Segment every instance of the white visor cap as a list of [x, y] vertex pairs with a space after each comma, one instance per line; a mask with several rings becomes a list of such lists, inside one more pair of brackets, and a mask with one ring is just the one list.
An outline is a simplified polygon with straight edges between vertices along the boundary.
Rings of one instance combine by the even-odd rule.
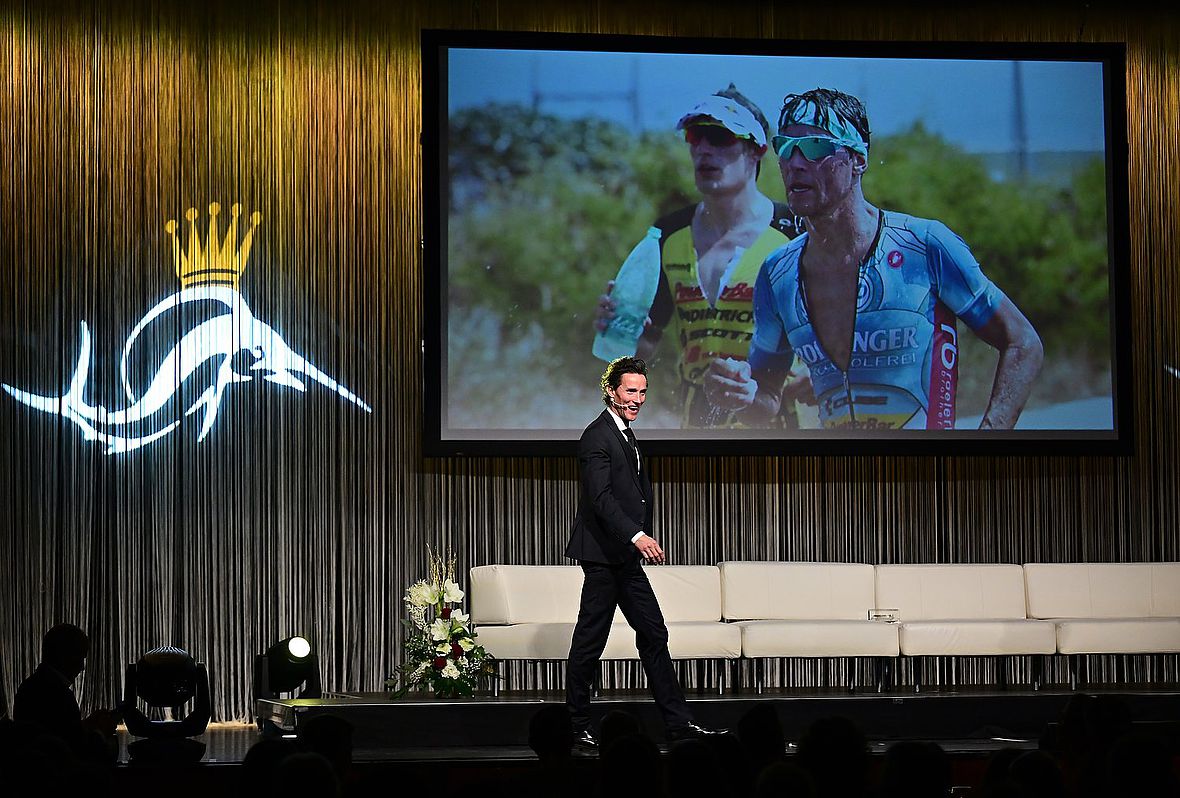
[[739, 103], [726, 97], [711, 95], [698, 103], [677, 122], [676, 129], [681, 130], [702, 118], [707, 118], [714, 123], [726, 128], [740, 138], [749, 138], [762, 147], [767, 145], [766, 133], [751, 111]]

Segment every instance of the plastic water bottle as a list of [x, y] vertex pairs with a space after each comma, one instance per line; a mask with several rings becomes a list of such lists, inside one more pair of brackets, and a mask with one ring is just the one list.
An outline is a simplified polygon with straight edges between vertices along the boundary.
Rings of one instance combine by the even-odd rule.
[[662, 234], [659, 228], [651, 227], [640, 242], [634, 247], [621, 266], [615, 280], [611, 295], [616, 304], [615, 315], [606, 328], [596, 335], [592, 350], [595, 356], [607, 362], [619, 357], [634, 355], [659, 284], [661, 265], [659, 241]]

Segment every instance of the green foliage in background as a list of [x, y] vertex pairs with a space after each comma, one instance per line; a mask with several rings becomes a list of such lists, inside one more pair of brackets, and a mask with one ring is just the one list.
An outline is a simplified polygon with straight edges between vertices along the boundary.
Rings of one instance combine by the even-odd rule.
[[[448, 272], [451, 314], [448, 320], [450, 400], [455, 427], [503, 422], [505, 412], [524, 426], [581, 426], [585, 413], [598, 407], [595, 383], [603, 365], [590, 355], [596, 299], [634, 244], [657, 217], [697, 200], [686, 146], [675, 132], [636, 135], [621, 126], [598, 119], [564, 120], [518, 106], [492, 105], [458, 113], [451, 120], [449, 146], [450, 194]], [[877, 206], [941, 220], [967, 241], [986, 272], [1033, 322], [1059, 375], [1047, 377], [1033, 398], [1048, 402], [1077, 398], [1079, 375], [1100, 391], [1109, 351], [1104, 163], [1099, 159], [1058, 168], [1051, 179], [993, 177], [1005, 163], [964, 152], [919, 125], [897, 136], [874, 138], [864, 183], [866, 197]], [[758, 185], [778, 201], [784, 195], [775, 160], [765, 159]], [[971, 405], [985, 403], [992, 369], [984, 362], [963, 386], [978, 396]], [[532, 368], [546, 386], [534, 399], [518, 382]], [[667, 364], [664, 385], [674, 384], [669, 352], [660, 353]], [[991, 350], [985, 348], [971, 359], [986, 361]]]

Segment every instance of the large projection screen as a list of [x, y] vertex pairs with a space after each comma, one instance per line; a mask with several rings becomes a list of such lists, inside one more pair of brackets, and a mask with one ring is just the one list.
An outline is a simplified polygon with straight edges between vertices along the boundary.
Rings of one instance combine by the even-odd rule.
[[[649, 396], [636, 427], [652, 454], [1124, 454], [1130, 451], [1130, 363], [1126, 339], [1127, 210], [1124, 52], [1121, 45], [780, 42], [425, 30], [423, 35], [424, 281], [424, 451], [429, 455], [568, 455], [582, 430], [603, 407], [597, 384], [606, 362], [592, 354], [601, 297], [629, 254], [654, 226], [659, 243], [643, 274], [659, 273], [638, 352], [649, 362]], [[775, 152], [785, 99], [822, 87], [859, 99], [866, 111], [868, 137], [836, 115], [819, 134], [868, 139], [856, 190], [839, 183], [838, 163], [821, 192]], [[824, 288], [821, 238], [836, 215], [825, 201], [846, 189], [861, 191], [878, 224], [846, 301]], [[718, 407], [706, 384], [713, 361], [777, 399], [777, 407], [760, 415]], [[710, 213], [744, 203], [750, 218], [768, 217], [743, 239], [710, 238]], [[754, 153], [752, 178], [699, 153], [727, 148]], [[1014, 395], [1023, 408], [999, 429], [982, 429]], [[763, 156], [757, 131], [726, 137], [755, 119], [754, 108], [768, 121]], [[1044, 355], [1029, 367], [1030, 329]], [[789, 162], [804, 154], [794, 127]], [[838, 151], [831, 158], [855, 163], [856, 150]], [[813, 153], [808, 169], [823, 169], [826, 155]]]

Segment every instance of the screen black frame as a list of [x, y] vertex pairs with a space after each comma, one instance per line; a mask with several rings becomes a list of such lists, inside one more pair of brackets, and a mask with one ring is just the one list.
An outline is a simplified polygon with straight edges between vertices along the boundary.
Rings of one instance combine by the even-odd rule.
[[1130, 295], [1130, 255], [1126, 77], [1126, 45], [1120, 42], [849, 41], [667, 37], [640, 35], [428, 29], [421, 31], [422, 101], [422, 303], [423, 455], [429, 457], [474, 456], [569, 456], [576, 452], [576, 437], [552, 439], [500, 437], [492, 439], [458, 439], [444, 436], [442, 406], [447, 359], [445, 329], [447, 315], [446, 248], [447, 100], [447, 55], [449, 48], [469, 48], [744, 55], [976, 60], [1085, 61], [1102, 63], [1106, 159], [1109, 284], [1110, 289], [1114, 430], [1006, 430], [994, 437], [967, 430], [897, 430], [886, 436], [863, 438], [853, 431], [840, 436], [827, 429], [821, 437], [760, 438], [723, 437], [698, 434], [676, 439], [644, 439], [644, 453], [660, 456], [738, 455], [991, 456], [1029, 455], [1128, 456], [1134, 454], [1133, 405], [1133, 368], [1129, 343]]

